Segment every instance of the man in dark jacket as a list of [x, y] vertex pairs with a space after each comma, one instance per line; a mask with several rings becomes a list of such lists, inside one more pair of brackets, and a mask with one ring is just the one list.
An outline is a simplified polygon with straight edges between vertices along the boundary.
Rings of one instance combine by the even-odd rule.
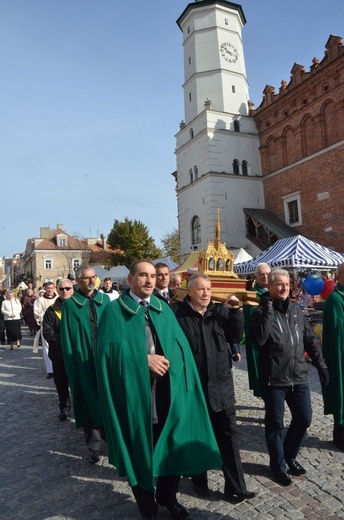
[[49, 351], [48, 355], [52, 362], [55, 385], [59, 396], [59, 406], [60, 410], [59, 419], [64, 422], [67, 418], [71, 407], [71, 400], [69, 390], [69, 386], [64, 363], [60, 337], [60, 328], [62, 309], [65, 300], [71, 297], [73, 293], [73, 285], [69, 279], [61, 279], [57, 287], [59, 296], [55, 301], [46, 311], [43, 318], [43, 336], [49, 345]]
[[[287, 486], [293, 482], [287, 472], [287, 465], [292, 475], [299, 476], [307, 472], [296, 460], [308, 427], [311, 423], [312, 413], [310, 393], [308, 383], [308, 369], [304, 354], [305, 350], [308, 354], [319, 373], [320, 382], [324, 385], [328, 384], [329, 378], [327, 368], [320, 349], [317, 345], [314, 336], [299, 307], [289, 300], [290, 281], [288, 271], [281, 269], [274, 269], [269, 273], [268, 292], [261, 295], [260, 304], [253, 313], [251, 320], [251, 338], [259, 347], [259, 378], [265, 404], [265, 433], [267, 446], [270, 458], [270, 467], [276, 479], [281, 485]], [[282, 439], [284, 408], [285, 401], [290, 409], [292, 419], [284, 440]]]
[[[231, 368], [232, 357], [235, 361], [240, 359], [238, 344], [243, 334], [243, 317], [236, 298], [228, 299], [229, 308], [224, 305], [214, 305], [211, 299], [211, 281], [209, 277], [203, 274], [195, 274], [190, 278], [188, 286], [188, 294], [182, 303], [176, 303], [172, 307], [181, 326], [189, 341], [200, 377], [208, 408], [210, 418], [223, 461], [223, 470], [225, 481], [224, 493], [227, 499], [232, 502], [240, 502], [254, 497], [255, 493], [247, 491], [242, 468], [237, 438], [234, 386]], [[192, 477], [196, 491], [205, 497], [209, 492], [206, 473]], [[231, 344], [233, 351], [228, 348]]]

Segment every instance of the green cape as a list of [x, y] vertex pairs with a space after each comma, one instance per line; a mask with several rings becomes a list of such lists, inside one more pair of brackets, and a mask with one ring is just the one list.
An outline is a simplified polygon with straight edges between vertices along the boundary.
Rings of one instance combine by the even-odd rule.
[[[102, 420], [99, 402], [97, 385], [96, 372], [94, 360], [94, 350], [95, 346], [93, 343], [90, 317], [89, 300], [79, 293], [75, 293], [72, 297], [65, 301], [63, 307], [60, 332], [61, 336], [61, 343], [67, 376], [72, 393], [76, 427], [83, 427], [91, 418], [96, 426], [102, 426]], [[106, 294], [96, 292], [93, 298], [95, 306], [98, 323], [102, 312], [106, 305], [110, 300]]]
[[328, 297], [325, 303], [323, 317], [323, 354], [329, 371], [330, 379], [328, 386], [322, 388], [324, 401], [324, 414], [333, 414], [341, 424], [344, 424], [344, 286], [337, 284], [333, 291]]
[[221, 465], [222, 463], [208, 414], [204, 397], [190, 347], [185, 336], [168, 304], [153, 295], [150, 297], [149, 314], [165, 356], [170, 362], [169, 374], [170, 378], [170, 408], [169, 413], [155, 448], [153, 448], [151, 398], [151, 381], [146, 349], [144, 308], [129, 296], [129, 291], [125, 291], [120, 298], [110, 303], [102, 315], [99, 327], [96, 361], [100, 399], [108, 445], [109, 462], [115, 466], [120, 476], [127, 476], [130, 486], [139, 485], [147, 490], [154, 491], [154, 477], [162, 475], [186, 475], [197, 474]]
[[[245, 342], [247, 365], [248, 374], [249, 382], [249, 388], [253, 390], [253, 394], [257, 397], [262, 397], [262, 392], [259, 384], [258, 373], [258, 368], [259, 364], [258, 360], [259, 356], [259, 349], [257, 345], [251, 340], [250, 325], [251, 317], [256, 307], [248, 304], [244, 305], [243, 309], [245, 324]], [[259, 300], [261, 295], [268, 290], [260, 287], [256, 284], [253, 289], [257, 294], [257, 300]]]

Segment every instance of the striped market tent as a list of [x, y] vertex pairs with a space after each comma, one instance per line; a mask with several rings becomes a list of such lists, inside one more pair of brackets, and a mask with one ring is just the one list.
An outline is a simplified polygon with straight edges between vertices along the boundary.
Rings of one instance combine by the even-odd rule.
[[344, 255], [336, 252], [318, 244], [300, 235], [295, 236], [279, 240], [269, 248], [251, 260], [241, 263], [235, 264], [235, 272], [238, 274], [254, 274], [257, 264], [264, 262], [270, 265], [270, 267], [279, 267], [289, 269], [314, 268], [314, 269], [329, 268], [333, 268], [344, 262]]

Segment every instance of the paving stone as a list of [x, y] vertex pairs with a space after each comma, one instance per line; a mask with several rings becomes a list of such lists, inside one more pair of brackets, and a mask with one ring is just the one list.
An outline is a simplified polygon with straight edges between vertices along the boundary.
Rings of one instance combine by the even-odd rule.
[[[131, 491], [124, 478], [120, 478], [107, 460], [106, 444], [102, 444], [102, 459], [98, 465], [89, 464], [82, 431], [76, 430], [73, 415], [64, 424], [58, 420], [57, 394], [52, 380], [46, 380], [41, 352], [32, 354], [32, 340], [24, 327], [24, 339], [22, 347], [14, 351], [0, 346], [0, 406], [2, 462], [0, 468], [0, 518], [7, 520], [135, 520], [140, 518]], [[307, 476], [295, 478], [292, 485], [285, 489], [272, 480], [264, 435], [264, 408], [262, 400], [253, 396], [248, 387], [245, 353], [243, 346], [241, 363], [235, 365], [234, 374], [240, 446], [247, 487], [258, 494], [253, 500], [234, 505], [223, 500], [224, 479], [220, 469], [209, 472], [210, 498], [199, 498], [193, 491], [190, 479], [181, 478], [179, 501], [189, 509], [191, 520], [284, 520], [319, 519], [334, 520], [344, 517], [344, 455], [332, 443], [332, 416], [324, 416], [321, 389], [316, 370], [310, 365], [310, 382], [313, 410], [313, 420], [300, 454], [300, 461], [307, 470]], [[164, 507], [159, 509], [159, 520], [170, 520], [170, 515]], [[287, 409], [285, 423], [289, 421], [290, 415]]]

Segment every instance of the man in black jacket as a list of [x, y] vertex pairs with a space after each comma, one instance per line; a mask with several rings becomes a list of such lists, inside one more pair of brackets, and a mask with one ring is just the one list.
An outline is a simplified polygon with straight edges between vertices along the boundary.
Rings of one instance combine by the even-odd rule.
[[48, 354], [53, 366], [54, 381], [59, 397], [59, 406], [60, 410], [59, 419], [64, 422], [67, 418], [71, 407], [71, 401], [68, 382], [64, 362], [60, 339], [60, 326], [62, 309], [64, 301], [71, 297], [73, 293], [73, 285], [69, 279], [61, 279], [57, 287], [59, 296], [55, 301], [46, 311], [43, 318], [43, 336], [49, 345], [49, 350]]
[[[308, 383], [308, 369], [304, 354], [305, 350], [308, 354], [319, 373], [320, 382], [324, 385], [328, 384], [329, 378], [327, 368], [320, 349], [317, 345], [313, 334], [299, 307], [289, 300], [290, 283], [288, 271], [281, 269], [274, 269], [269, 273], [268, 292], [261, 295], [260, 304], [254, 312], [251, 319], [251, 338], [259, 347], [259, 379], [265, 404], [265, 433], [267, 446], [270, 458], [270, 467], [276, 479], [281, 485], [287, 486], [293, 482], [287, 472], [288, 465], [290, 474], [297, 476], [304, 475], [306, 471], [297, 460], [297, 457], [307, 430], [311, 423], [312, 413], [310, 393]], [[292, 420], [283, 442], [282, 436], [284, 409], [285, 401], [290, 409]]]
[[[232, 359], [239, 360], [240, 356], [238, 344], [243, 334], [243, 317], [238, 305], [238, 300], [234, 298], [228, 300], [229, 308], [225, 305], [215, 305], [211, 300], [211, 281], [209, 277], [203, 274], [195, 274], [189, 279], [188, 294], [182, 303], [175, 303], [172, 307], [181, 326], [189, 341], [200, 377], [207, 404], [210, 417], [215, 435], [223, 461], [223, 470], [225, 481], [224, 495], [228, 500], [235, 503], [255, 497], [255, 493], [247, 491], [242, 468], [237, 438], [234, 386], [231, 368]], [[195, 490], [205, 497], [209, 492], [206, 473], [192, 477]], [[233, 351], [229, 350], [232, 345]]]

